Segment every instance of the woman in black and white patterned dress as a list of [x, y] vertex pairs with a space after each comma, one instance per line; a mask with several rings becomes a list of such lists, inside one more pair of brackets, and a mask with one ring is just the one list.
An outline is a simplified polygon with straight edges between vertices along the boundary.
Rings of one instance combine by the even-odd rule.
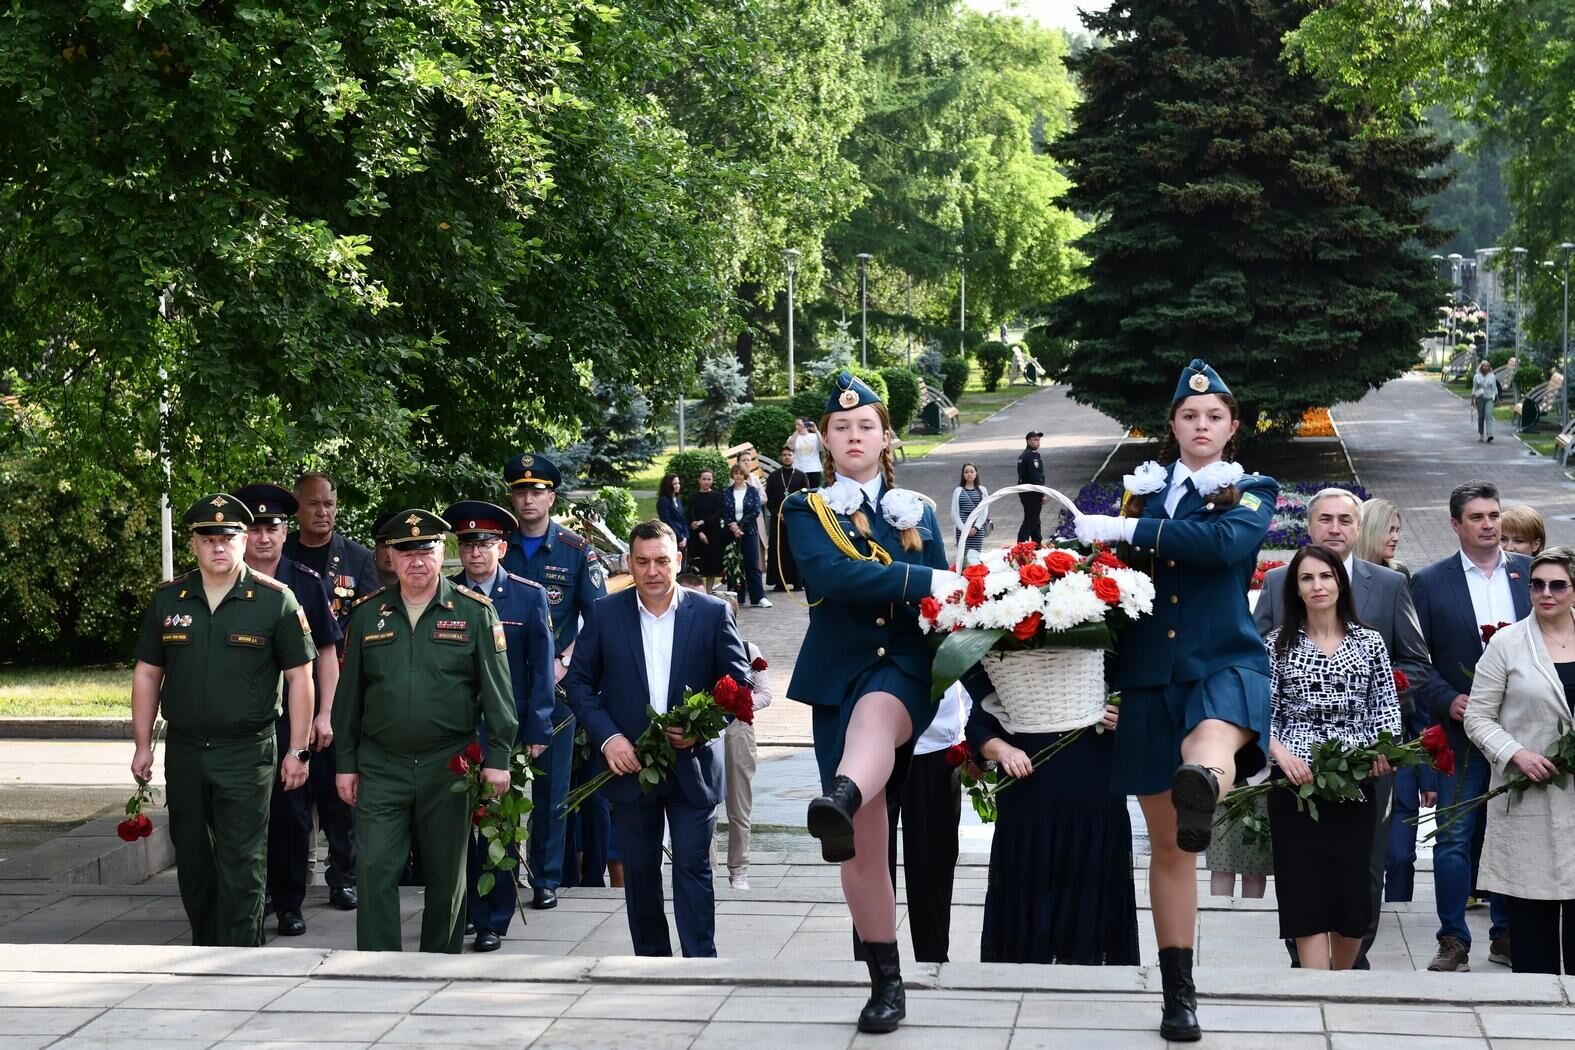
[[[1325, 546], [1311, 545], [1300, 550], [1288, 566], [1283, 601], [1285, 622], [1265, 638], [1271, 655], [1272, 733], [1269, 755], [1280, 776], [1299, 786], [1312, 780], [1309, 760], [1313, 747], [1336, 738], [1352, 746], [1369, 746], [1385, 731], [1400, 736], [1401, 714], [1389, 658], [1382, 636], [1359, 622], [1342, 560]], [[1350, 969], [1372, 919], [1368, 866], [1377, 813], [1370, 787], [1364, 787], [1362, 801], [1320, 802], [1317, 819], [1299, 810], [1292, 791], [1275, 790], [1268, 797], [1275, 879], [1282, 938], [1295, 938], [1302, 967], [1312, 969]], [[1390, 768], [1380, 758], [1373, 774], [1390, 775]]]
[[969, 516], [989, 494], [989, 490], [980, 483], [977, 466], [972, 463], [965, 463], [962, 467], [959, 484], [954, 490], [951, 509], [955, 539], [958, 548], [957, 563], [959, 570], [966, 562], [965, 551], [982, 552], [983, 541], [989, 525], [988, 509], [979, 519], [966, 539], [962, 536], [962, 529]]

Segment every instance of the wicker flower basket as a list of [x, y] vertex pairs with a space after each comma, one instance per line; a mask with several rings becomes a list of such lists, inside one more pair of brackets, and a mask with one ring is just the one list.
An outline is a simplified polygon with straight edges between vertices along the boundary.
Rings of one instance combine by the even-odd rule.
[[1015, 733], [1043, 733], [1067, 731], [1097, 723], [1103, 716], [1107, 697], [1104, 675], [1104, 652], [1091, 649], [1036, 649], [1020, 651], [990, 651], [981, 660], [1004, 710], [1003, 728]]

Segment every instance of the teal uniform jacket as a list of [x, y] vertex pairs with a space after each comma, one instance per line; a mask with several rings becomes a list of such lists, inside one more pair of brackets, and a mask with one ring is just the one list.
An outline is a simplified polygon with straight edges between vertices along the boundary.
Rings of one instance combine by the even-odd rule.
[[1232, 667], [1269, 674], [1268, 653], [1255, 627], [1247, 598], [1258, 555], [1278, 501], [1278, 483], [1272, 478], [1248, 473], [1237, 483], [1238, 503], [1219, 510], [1190, 490], [1177, 506], [1174, 518], [1164, 511], [1168, 488], [1150, 495], [1139, 519], [1128, 556], [1134, 566], [1151, 573], [1156, 593], [1153, 615], [1141, 618], [1122, 634], [1119, 684], [1122, 689], [1146, 689], [1205, 680], [1217, 672]]
[[[894, 558], [890, 565], [852, 559], [837, 548], [808, 504], [808, 492], [790, 494], [782, 506], [782, 521], [811, 606], [809, 627], [787, 692], [790, 698], [813, 705], [840, 705], [864, 674], [883, 660], [928, 686], [932, 653], [919, 628], [915, 605], [930, 593], [932, 569], [947, 568], [944, 543], [932, 509], [926, 503], [918, 529], [923, 542], [922, 551], [903, 550], [900, 533], [878, 513], [867, 512], [872, 538]], [[847, 516], [838, 516], [844, 534], [861, 554], [871, 549]], [[915, 725], [915, 738], [923, 728]]]

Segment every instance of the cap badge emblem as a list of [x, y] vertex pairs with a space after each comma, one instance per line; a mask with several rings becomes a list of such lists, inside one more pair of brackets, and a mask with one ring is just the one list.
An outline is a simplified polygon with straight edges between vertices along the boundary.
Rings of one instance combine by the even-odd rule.
[[410, 532], [411, 536], [414, 537], [419, 536], [419, 526], [412, 526]]
[[1209, 384], [1208, 378], [1202, 373], [1195, 373], [1190, 379], [1188, 385], [1194, 391], [1201, 393], [1207, 391]]
[[474, 529], [476, 526], [476, 521], [472, 520], [468, 522], [468, 527]]
[[419, 515], [413, 513], [405, 519], [405, 523], [409, 525], [419, 525], [421, 520]]
[[534, 456], [529, 454], [525, 454], [521, 456], [520, 461], [522, 466], [528, 468], [534, 465]]
[[859, 397], [856, 391], [849, 389], [844, 391], [839, 395], [838, 402], [843, 409], [850, 409], [858, 405]]
[[222, 496], [217, 496], [212, 500], [210, 501], [210, 505], [217, 507], [221, 507], [225, 505], [226, 499]]
[[216, 523], [222, 523], [225, 519], [223, 512], [219, 512], [214, 515], [214, 519]]
[[258, 513], [267, 513], [267, 508], [266, 504], [259, 504], [258, 509]]

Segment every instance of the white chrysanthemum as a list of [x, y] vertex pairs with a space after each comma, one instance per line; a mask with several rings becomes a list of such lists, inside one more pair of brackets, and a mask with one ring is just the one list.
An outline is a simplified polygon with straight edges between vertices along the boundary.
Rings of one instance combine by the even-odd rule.
[[1001, 569], [990, 573], [984, 580], [984, 586], [987, 595], [993, 598], [1021, 587], [1018, 572], [1014, 569]]
[[1128, 616], [1135, 619], [1152, 613], [1155, 590], [1152, 580], [1145, 573], [1129, 568], [1110, 570], [1107, 574], [1119, 587], [1121, 591], [1120, 609]]
[[839, 476], [832, 484], [819, 490], [822, 500], [837, 514], [848, 515], [858, 510], [864, 501], [865, 493], [862, 487], [855, 481]]
[[1167, 469], [1151, 459], [1137, 467], [1134, 473], [1124, 476], [1123, 483], [1126, 490], [1136, 495], [1154, 494], [1167, 486]]
[[937, 617], [935, 630], [940, 633], [947, 633], [964, 623], [966, 608], [961, 602], [953, 604], [943, 604], [940, 612]]
[[1037, 588], [1020, 588], [1010, 592], [997, 602], [999, 626], [1010, 629], [1035, 612], [1043, 612], [1043, 596]]
[[982, 553], [979, 561], [990, 568], [992, 572], [1004, 569], [1008, 566], [1006, 553], [1002, 550], [997, 549]]
[[895, 528], [902, 530], [916, 527], [922, 521], [925, 504], [920, 496], [911, 490], [899, 488], [892, 488], [881, 497], [881, 514]]
[[1217, 461], [1204, 467], [1192, 475], [1194, 485], [1199, 494], [1206, 498], [1226, 487], [1236, 484], [1244, 476], [1245, 470], [1240, 464]]

